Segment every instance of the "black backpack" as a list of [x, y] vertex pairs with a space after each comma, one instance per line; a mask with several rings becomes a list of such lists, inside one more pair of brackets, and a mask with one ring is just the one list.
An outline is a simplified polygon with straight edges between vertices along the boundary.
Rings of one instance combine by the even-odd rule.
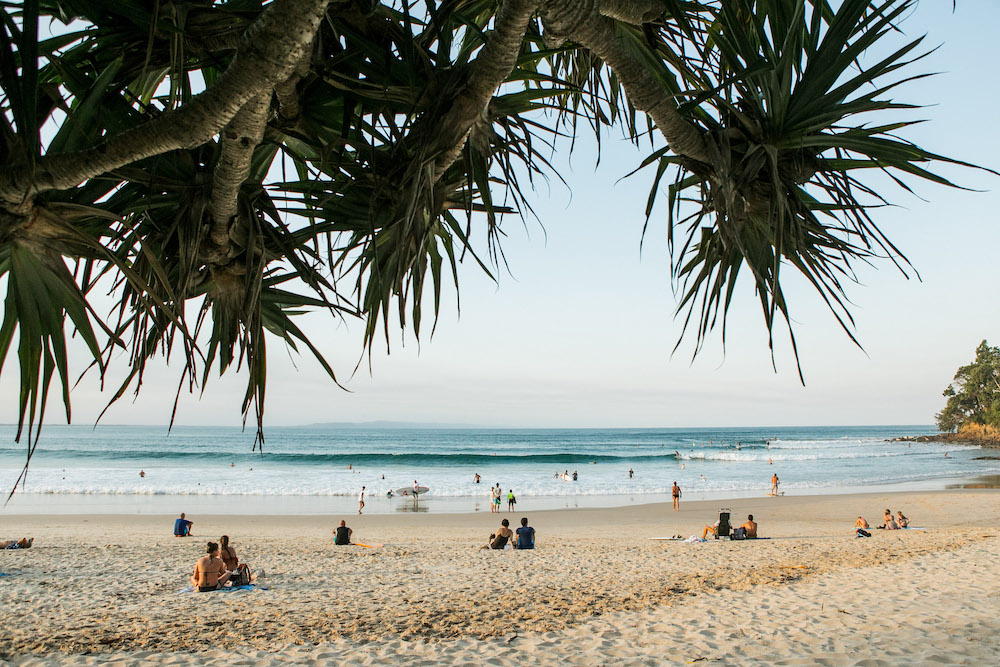
[[237, 565], [238, 566], [231, 576], [230, 581], [231, 585], [235, 587], [249, 585], [251, 582], [251, 574], [247, 565], [245, 563]]

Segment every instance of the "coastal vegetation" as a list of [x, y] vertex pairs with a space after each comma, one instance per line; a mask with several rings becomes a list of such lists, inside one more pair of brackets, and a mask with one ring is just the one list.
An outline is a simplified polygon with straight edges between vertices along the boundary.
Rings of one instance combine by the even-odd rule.
[[922, 37], [906, 37], [902, 25], [912, 0], [739, 0], [687, 2], [672, 0], [274, 0], [266, 4], [255, 0], [27, 0], [0, 3], [0, 287], [6, 287], [0, 338], [0, 363], [15, 348], [20, 377], [18, 440], [27, 429], [29, 460], [55, 376], [68, 421], [72, 382], [67, 337], [84, 341], [89, 368], [103, 383], [112, 364], [124, 364], [124, 380], [112, 387], [110, 402], [140, 389], [148, 363], [172, 355], [180, 364], [179, 387], [203, 392], [211, 372], [246, 368], [243, 412], [262, 427], [269, 339], [309, 352], [335, 382], [335, 372], [293, 318], [307, 309], [364, 321], [363, 350], [398, 326], [420, 335], [439, 314], [443, 287], [467, 260], [492, 275], [502, 266], [503, 221], [531, 214], [531, 190], [537, 179], [558, 178], [547, 156], [588, 133], [599, 143], [614, 129], [636, 144], [636, 172], [651, 183], [644, 226], [655, 212], [665, 218], [681, 334], [700, 348], [711, 331], [722, 331], [736, 292], [757, 300], [770, 341], [783, 322], [794, 348], [791, 307], [782, 289], [782, 272], [793, 271], [813, 286], [847, 335], [855, 339], [846, 289], [856, 263], [883, 259], [909, 274], [909, 264], [872, 218], [898, 185], [922, 181], [952, 185], [930, 169], [933, 162], [956, 162], [905, 140], [912, 106], [894, 99], [897, 86], [925, 74], [912, 64], [923, 55]]
[[1000, 444], [1000, 347], [990, 347], [984, 339], [976, 349], [976, 356], [973, 362], [958, 369], [951, 384], [942, 393], [947, 399], [945, 407], [935, 416], [940, 431], [954, 434], [953, 438], [957, 440]]

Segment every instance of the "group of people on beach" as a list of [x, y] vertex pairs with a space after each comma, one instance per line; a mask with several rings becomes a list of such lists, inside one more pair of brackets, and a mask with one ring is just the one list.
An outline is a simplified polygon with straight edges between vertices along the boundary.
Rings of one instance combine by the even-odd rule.
[[[876, 527], [876, 529], [895, 530], [909, 528], [909, 520], [901, 511], [897, 511], [895, 518], [890, 509], [887, 508], [884, 513], [882, 525]], [[856, 537], [872, 537], [869, 531], [869, 524], [862, 516], [858, 516], [854, 526]]]
[[[498, 482], [495, 486], [490, 488], [490, 507], [491, 513], [500, 513], [503, 496], [502, 488]], [[506, 498], [509, 512], [513, 512], [517, 501], [512, 489], [509, 489]]]
[[240, 565], [235, 549], [231, 546], [228, 535], [222, 535], [219, 543], [209, 541], [206, 546], [206, 555], [196, 561], [190, 581], [192, 586], [200, 592], [207, 592], [220, 590], [228, 583], [233, 586], [239, 586], [249, 584], [252, 580], [249, 568], [244, 564]]
[[[221, 590], [227, 583], [233, 586], [250, 584], [252, 577], [247, 564], [240, 564], [235, 550], [230, 544], [229, 535], [222, 535], [218, 543], [209, 541], [206, 545], [206, 554], [196, 561], [190, 581], [191, 585], [201, 592]], [[186, 518], [186, 513], [181, 513], [179, 518], [174, 521], [174, 537], [192, 537], [191, 530], [194, 522]]]
[[491, 533], [486, 546], [481, 547], [481, 549], [502, 550], [510, 543], [514, 549], [534, 549], [535, 541], [535, 529], [529, 526], [527, 517], [523, 517], [520, 521], [521, 526], [515, 531], [511, 531], [509, 520], [503, 519], [500, 527], [495, 533]]

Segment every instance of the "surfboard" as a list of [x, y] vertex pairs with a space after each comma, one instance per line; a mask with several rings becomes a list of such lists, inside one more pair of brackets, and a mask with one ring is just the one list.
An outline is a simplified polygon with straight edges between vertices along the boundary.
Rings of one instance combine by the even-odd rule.
[[412, 497], [415, 495], [418, 495], [426, 493], [429, 491], [429, 487], [418, 486], [416, 492], [411, 485], [410, 487], [402, 487], [394, 491], [394, 495]]
[[682, 541], [687, 538], [675, 537], [650, 537], [646, 539], [652, 540], [665, 541]]
[[353, 545], [372, 549], [382, 547], [383, 545], [379, 543], [368, 544], [353, 542]]

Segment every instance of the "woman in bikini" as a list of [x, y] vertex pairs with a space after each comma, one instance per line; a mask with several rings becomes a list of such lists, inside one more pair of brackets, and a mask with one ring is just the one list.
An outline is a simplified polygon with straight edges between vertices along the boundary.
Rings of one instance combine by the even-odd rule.
[[228, 535], [223, 535], [220, 539], [220, 555], [225, 565], [226, 569], [231, 572], [235, 572], [237, 569], [239, 561], [236, 553], [229, 543], [230, 541]]
[[900, 528], [908, 528], [908, 519], [901, 511], [897, 511], [898, 518], [897, 522]]
[[206, 548], [206, 555], [196, 562], [191, 580], [191, 584], [197, 588], [199, 592], [205, 592], [217, 590], [230, 579], [231, 572], [227, 570], [224, 562], [221, 558], [218, 544], [209, 541]]

